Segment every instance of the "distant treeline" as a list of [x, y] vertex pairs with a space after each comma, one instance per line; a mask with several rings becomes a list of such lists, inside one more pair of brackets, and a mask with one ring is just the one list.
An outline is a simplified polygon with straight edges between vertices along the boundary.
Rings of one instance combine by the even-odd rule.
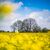
[[[39, 26], [38, 25], [35, 19], [29, 18], [27, 19], [22, 20], [24, 21], [19, 20], [15, 22], [10, 26], [12, 29], [11, 33], [12, 32], [15, 32], [17, 30], [19, 32], [48, 32], [48, 29], [47, 28], [43, 28], [43, 29]], [[11, 32], [9, 31], [8, 31], [0, 30], [0, 32]]]

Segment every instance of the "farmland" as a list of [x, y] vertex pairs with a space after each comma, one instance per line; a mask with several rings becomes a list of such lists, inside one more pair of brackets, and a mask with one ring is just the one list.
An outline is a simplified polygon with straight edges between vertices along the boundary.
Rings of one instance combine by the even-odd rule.
[[50, 31], [47, 33], [14, 33], [2, 32], [0, 34], [0, 50], [50, 50]]

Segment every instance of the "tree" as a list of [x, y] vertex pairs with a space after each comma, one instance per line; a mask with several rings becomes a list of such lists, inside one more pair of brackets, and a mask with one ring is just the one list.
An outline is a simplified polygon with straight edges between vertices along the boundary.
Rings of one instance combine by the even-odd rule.
[[41, 29], [36, 22], [35, 19], [29, 18], [28, 19], [24, 19], [23, 22], [19, 20], [12, 24], [14, 25], [10, 26], [12, 27], [14, 32], [16, 31], [14, 30], [18, 30], [18, 32], [37, 32], [41, 30]]
[[13, 30], [14, 33], [16, 29], [14, 25], [11, 25], [11, 27]]
[[23, 22], [23, 30], [27, 32], [32, 32], [33, 31], [33, 27], [36, 26], [37, 26], [37, 24], [35, 20], [36, 19], [29, 18], [27, 20], [26, 18]]
[[33, 26], [34, 28], [33, 27], [33, 32], [41, 32], [41, 27], [39, 26]]
[[22, 21], [18, 20], [17, 22], [17, 26], [18, 32], [21, 32], [22, 30]]
[[19, 20], [17, 21], [11, 25], [11, 26], [13, 30], [14, 33], [15, 31], [16, 30], [21, 31], [22, 21]]
[[43, 32], [48, 32], [48, 29], [47, 28], [43, 28], [42, 31]]

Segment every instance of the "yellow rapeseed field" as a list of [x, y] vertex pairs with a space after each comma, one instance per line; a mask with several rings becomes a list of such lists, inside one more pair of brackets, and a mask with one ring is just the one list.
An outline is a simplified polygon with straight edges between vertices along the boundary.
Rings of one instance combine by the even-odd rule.
[[13, 33], [4, 32], [2, 33], [1, 31], [0, 36], [0, 50], [50, 50], [50, 31], [47, 33]]

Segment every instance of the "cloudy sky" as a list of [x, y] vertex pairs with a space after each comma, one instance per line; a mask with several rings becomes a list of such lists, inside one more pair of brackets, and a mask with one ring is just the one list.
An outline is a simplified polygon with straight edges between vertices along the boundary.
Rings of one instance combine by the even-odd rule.
[[13, 10], [7, 15], [5, 15], [4, 20], [3, 18], [2, 22], [0, 22], [1, 23], [2, 23], [0, 26], [1, 28], [0, 29], [9, 30], [10, 30], [9, 26], [14, 22], [17, 20], [22, 20], [28, 18], [32, 18], [36, 20], [39, 26], [41, 26], [43, 28], [44, 27], [48, 27], [46, 28], [50, 29], [50, 0], [0, 0], [0, 4], [1, 2], [0, 6], [2, 4], [7, 5], [13, 8], [10, 8]]

